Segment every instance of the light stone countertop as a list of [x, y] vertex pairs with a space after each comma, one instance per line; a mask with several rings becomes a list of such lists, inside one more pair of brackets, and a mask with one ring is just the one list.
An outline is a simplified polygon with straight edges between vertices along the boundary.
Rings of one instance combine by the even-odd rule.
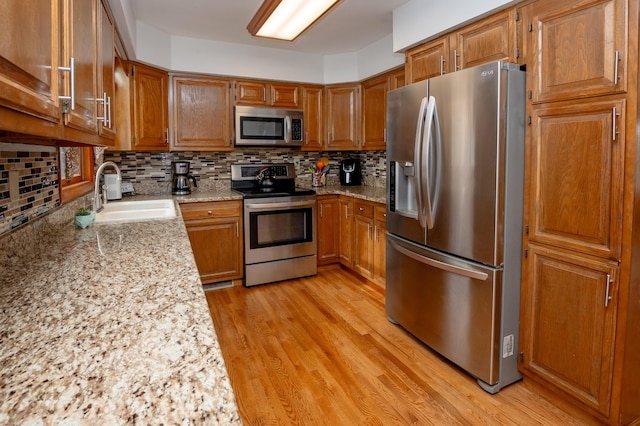
[[33, 224], [33, 229], [19, 230], [0, 240], [0, 408], [0, 424], [209, 424], [235, 425], [241, 422], [184, 225], [180, 216], [174, 219], [113, 224], [96, 224], [83, 230], [75, 229], [71, 215], [64, 207]]
[[386, 187], [372, 186], [355, 186], [333, 185], [327, 185], [329, 186], [313, 187], [316, 191], [317, 195], [347, 195], [356, 198], [379, 203], [386, 204]]

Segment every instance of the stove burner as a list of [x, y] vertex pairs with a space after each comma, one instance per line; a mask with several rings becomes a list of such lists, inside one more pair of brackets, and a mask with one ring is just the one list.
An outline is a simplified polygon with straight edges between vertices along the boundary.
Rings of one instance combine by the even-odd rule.
[[[315, 195], [315, 190], [309, 189], [299, 188], [295, 186], [295, 168], [293, 164], [289, 163], [281, 163], [279, 164], [233, 164], [231, 167], [231, 189], [241, 192], [245, 198], [275, 197]], [[260, 178], [263, 178], [268, 175], [272, 182], [269, 186], [262, 185]]]

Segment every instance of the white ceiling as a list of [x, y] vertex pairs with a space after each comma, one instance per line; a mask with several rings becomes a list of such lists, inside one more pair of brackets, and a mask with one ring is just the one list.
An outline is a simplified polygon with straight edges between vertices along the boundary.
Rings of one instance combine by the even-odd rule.
[[251, 36], [245, 28], [262, 3], [262, 0], [131, 0], [136, 19], [171, 35], [181, 36], [263, 47], [268, 47], [314, 54], [326, 55], [358, 51], [376, 41], [392, 33], [392, 11], [410, 0], [343, 0], [312, 27], [292, 42], [265, 39]]

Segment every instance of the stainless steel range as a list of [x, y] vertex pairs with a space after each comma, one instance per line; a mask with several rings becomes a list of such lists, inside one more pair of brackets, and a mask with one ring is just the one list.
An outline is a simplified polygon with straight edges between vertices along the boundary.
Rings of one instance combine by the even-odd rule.
[[316, 215], [316, 192], [309, 189], [300, 189], [295, 186], [295, 166], [289, 162], [280, 164], [235, 164], [231, 166], [231, 188], [243, 194], [244, 206], [245, 286], [250, 286], [306, 276], [314, 275], [317, 271]]

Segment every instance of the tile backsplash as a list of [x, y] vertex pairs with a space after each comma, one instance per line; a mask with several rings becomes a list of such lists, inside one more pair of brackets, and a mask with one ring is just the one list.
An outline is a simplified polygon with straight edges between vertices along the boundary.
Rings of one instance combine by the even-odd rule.
[[331, 167], [326, 179], [331, 183], [339, 183], [339, 162], [344, 158], [351, 157], [361, 159], [364, 185], [378, 186], [386, 184], [386, 151], [340, 152], [304, 152], [292, 149], [260, 150], [245, 148], [237, 148], [231, 152], [144, 152], [140, 151], [104, 152], [104, 161], [114, 161], [120, 167], [124, 181], [131, 182], [137, 194], [169, 193], [171, 188], [171, 161], [185, 161], [191, 162], [191, 173], [196, 177], [199, 187], [205, 190], [214, 189], [221, 185], [226, 187], [230, 186], [230, 165], [236, 163], [285, 162], [294, 163], [299, 182], [304, 185], [305, 179], [310, 182], [309, 166], [320, 158], [327, 157]]
[[58, 185], [58, 162], [56, 148], [47, 146], [10, 143], [4, 143], [0, 141], [0, 236], [34, 220], [60, 205]]

